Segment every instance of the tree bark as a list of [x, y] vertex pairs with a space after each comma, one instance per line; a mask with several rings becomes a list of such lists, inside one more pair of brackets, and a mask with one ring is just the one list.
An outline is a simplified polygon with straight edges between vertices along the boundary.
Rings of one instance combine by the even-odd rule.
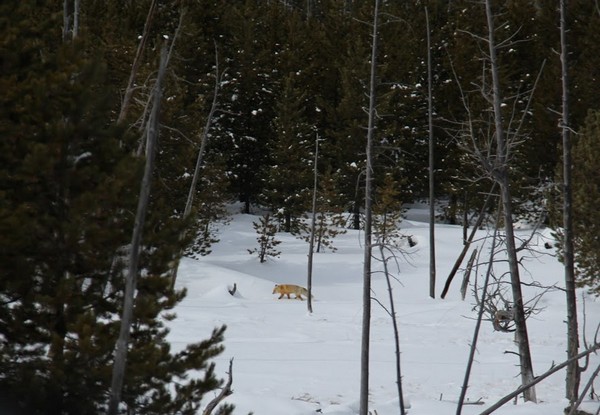
[[73, 40], [77, 38], [79, 31], [79, 22], [80, 0], [74, 0], [73, 20], [73, 24], [72, 35]]
[[398, 324], [396, 318], [396, 313], [390, 274], [387, 264], [387, 259], [385, 255], [384, 243], [380, 242], [379, 245], [379, 249], [382, 262], [384, 269], [384, 273], [388, 290], [388, 295], [390, 304], [390, 308], [388, 314], [391, 316], [394, 335], [395, 354], [396, 364], [396, 375], [397, 391], [399, 399], [399, 405], [400, 415], [406, 415], [406, 412], [403, 394], [402, 381], [401, 362], [400, 341]]
[[139, 67], [141, 63], [141, 59], [149, 34], [152, 22], [157, 6], [157, 0], [152, 0], [146, 19], [142, 36], [137, 48], [129, 78], [120, 110], [118, 118], [119, 123], [125, 119], [131, 100], [133, 94], [135, 78], [136, 78]]
[[463, 249], [460, 254], [455, 263], [452, 270], [447, 278], [445, 285], [441, 294], [441, 299], [445, 298], [450, 287], [450, 285], [464, 258], [471, 244], [477, 230], [481, 225], [487, 209], [492, 199], [497, 184], [494, 183], [487, 197], [481, 210], [477, 221], [474, 225], [468, 238], [464, 242]]
[[312, 217], [310, 238], [308, 260], [307, 285], [308, 294], [307, 303], [307, 308], [309, 313], [313, 313], [312, 302], [312, 282], [313, 260], [314, 244], [315, 240], [316, 218], [317, 186], [318, 188], [318, 153], [319, 147], [318, 142], [319, 138], [317, 133], [315, 147], [314, 172], [313, 194], [312, 203]]
[[[494, 117], [497, 150], [496, 159], [492, 173], [499, 185], [503, 210], [504, 225], [506, 240], [506, 245], [513, 298], [513, 304], [516, 340], [519, 352], [520, 366], [522, 384], [530, 384], [534, 379], [524, 308], [519, 271], [519, 266], [515, 244], [512, 211], [512, 198], [510, 186], [508, 159], [508, 148], [504, 132], [501, 108], [502, 98], [500, 86], [499, 73], [494, 34], [494, 26], [491, 0], [486, 0], [485, 5], [488, 30], [488, 41], [492, 80], [492, 88], [493, 94], [492, 101]], [[524, 391], [524, 400], [536, 402], [535, 388], [531, 387]]]
[[551, 375], [561, 370], [567, 366], [573, 361], [577, 361], [582, 358], [590, 355], [600, 349], [600, 343], [596, 343], [582, 352], [562, 363], [554, 366], [544, 373], [536, 377], [529, 383], [521, 386], [511, 393], [507, 395], [494, 404], [483, 411], [478, 415], [489, 415], [491, 414], [505, 404], [510, 401], [521, 393], [530, 388], [536, 384], [541, 382]]
[[371, 291], [372, 222], [372, 156], [373, 138], [375, 126], [376, 84], [376, 60], [377, 56], [379, 9], [380, 0], [375, 0], [373, 19], [372, 44], [369, 99], [368, 127], [367, 134], [365, 184], [365, 210], [363, 288], [362, 298], [363, 308], [361, 350], [361, 370], [359, 415], [368, 415], [369, 364], [370, 348]]
[[[568, 53], [566, 35], [566, 0], [560, 0], [560, 31], [561, 51], [560, 55], [562, 78], [562, 119], [561, 123], [563, 150], [563, 255], [565, 274], [565, 287], [567, 310], [567, 357], [570, 358], [578, 354], [579, 346], [577, 307], [575, 285], [573, 239], [572, 196], [571, 171], [572, 167], [571, 146], [569, 123], [569, 98], [568, 75]], [[580, 380], [580, 369], [578, 361], [573, 361], [567, 366], [566, 375], [566, 397], [572, 405], [578, 397]]]
[[433, 130], [433, 115], [432, 92], [432, 73], [430, 27], [429, 22], [429, 16], [427, 7], [425, 7], [426, 26], [427, 36], [427, 60], [428, 82], [428, 118], [429, 140], [429, 223], [430, 257], [430, 275], [429, 294], [431, 298], [435, 298], [436, 273], [435, 250], [435, 203], [434, 180], [434, 158], [435, 144]]
[[231, 358], [229, 362], [228, 380], [222, 389], [220, 393], [209, 402], [201, 415], [212, 415], [212, 412], [216, 409], [220, 402], [233, 393], [232, 387], [233, 379], [233, 358]]
[[194, 197], [205, 151], [209, 133], [215, 113], [217, 109], [221, 75], [220, 76], [219, 68], [218, 49], [215, 42], [215, 82], [211, 107], [200, 139], [200, 146], [197, 157], [195, 168], [186, 203], [183, 215], [185, 219], [190, 213], [193, 205]]
[[152, 175], [154, 167], [155, 147], [159, 132], [159, 115], [162, 96], [162, 84], [166, 70], [166, 44], [161, 51], [161, 57], [157, 80], [154, 89], [154, 94], [152, 110], [147, 131], [148, 136], [145, 167], [140, 192], [130, 247], [123, 308], [120, 331], [116, 346], [109, 402], [108, 415], [116, 415], [121, 398], [121, 394], [125, 376], [127, 353], [130, 336], [130, 330], [133, 320], [134, 297], [135, 293], [142, 234], [149, 199]]
[[62, 37], [63, 43], [67, 43], [69, 41], [73, 41], [77, 38], [79, 30], [79, 22], [80, 0], [63, 0], [63, 24]]
[[485, 302], [487, 294], [487, 290], [489, 283], [489, 278], [493, 271], [493, 266], [498, 232], [499, 212], [496, 218], [496, 222], [492, 239], [492, 245], [490, 251], [490, 257], [487, 268], [480, 302], [477, 319], [470, 348], [469, 356], [460, 395], [459, 398], [456, 415], [461, 415], [466, 395], [468, 388], [468, 384], [475, 355], [477, 348], [477, 343], [484, 312], [485, 310]]
[[[200, 176], [200, 172], [203, 162], [203, 158], [205, 151], [209, 133], [218, 104], [218, 98], [220, 87], [220, 77], [217, 45], [215, 41], [215, 81], [212, 104], [200, 139], [200, 147], [198, 151], [196, 163], [186, 202], [184, 209], [183, 216], [184, 221], [190, 214], [193, 206], [198, 181]], [[177, 279], [179, 264], [179, 259], [178, 257], [176, 263], [171, 272], [171, 289], [174, 289]], [[181, 19], [177, 31], [178, 33], [182, 24]], [[181, 236], [182, 240], [185, 234], [182, 234]], [[183, 251], [180, 256], [183, 256]]]

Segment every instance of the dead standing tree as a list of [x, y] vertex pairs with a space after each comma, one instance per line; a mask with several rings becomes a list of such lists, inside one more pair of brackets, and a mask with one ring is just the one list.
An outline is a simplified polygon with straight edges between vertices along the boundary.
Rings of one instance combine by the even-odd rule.
[[467, 363], [464, 379], [457, 407], [456, 415], [461, 415], [465, 400], [472, 367], [477, 346], [477, 343], [485, 309], [486, 297], [488, 284], [492, 273], [492, 266], [497, 240], [497, 234], [498, 228], [497, 224], [499, 217], [499, 213], [496, 217], [496, 221], [492, 238], [490, 253], [490, 258], [486, 272], [484, 282], [482, 294], [478, 312], [477, 320], [473, 335], [473, 338], [470, 347], [469, 357]]
[[148, 11], [142, 35], [133, 61], [127, 86], [125, 91], [118, 118], [118, 122], [122, 122], [125, 118], [129, 109], [134, 90], [135, 80], [141, 63], [141, 59], [147, 42], [154, 17], [157, 7], [157, 0], [153, 0]]
[[79, 31], [80, 0], [63, 0], [63, 42], [68, 42], [76, 39], [78, 35]]
[[[503, 212], [504, 228], [509, 269], [512, 287], [516, 342], [517, 342], [522, 384], [530, 384], [534, 379], [528, 335], [524, 310], [518, 259], [517, 255], [513, 225], [513, 219], [512, 198], [509, 173], [509, 148], [506, 138], [502, 113], [502, 95], [499, 74], [499, 64], [496, 50], [494, 17], [491, 0], [486, 0], [485, 5], [488, 33], [489, 61], [492, 80], [492, 91], [491, 102], [493, 110], [496, 153], [494, 162], [487, 167], [493, 179], [499, 184]], [[535, 387], [530, 387], [523, 392], [525, 400], [536, 402]]]
[[313, 313], [312, 302], [312, 287], [313, 265], [314, 244], [315, 240], [316, 218], [317, 199], [318, 177], [318, 168], [319, 146], [319, 137], [317, 133], [315, 140], [314, 176], [313, 186], [312, 205], [310, 233], [308, 260], [307, 279], [307, 288], [308, 292], [307, 299], [307, 309], [309, 313]]
[[[210, 130], [218, 108], [220, 88], [225, 72], [220, 72], [219, 65], [219, 54], [217, 44], [215, 40], [214, 44], [215, 50], [215, 76], [213, 96], [210, 110], [200, 137], [200, 145], [198, 150], [194, 172], [190, 186], [183, 214], [183, 220], [185, 220], [190, 216], [194, 204], [195, 196], [198, 191], [198, 183], [208, 140]], [[171, 273], [171, 288], [175, 288], [179, 265], [179, 259], [177, 259]], [[181, 240], [186, 236], [182, 233]]]
[[[579, 342], [575, 280], [572, 204], [572, 191], [571, 176], [572, 162], [569, 117], [568, 55], [566, 33], [566, 0], [560, 0], [560, 36], [561, 50], [560, 55], [562, 78], [562, 118], [560, 125], [562, 134], [563, 152], [563, 255], [565, 274], [565, 287], [567, 310], [567, 356], [569, 360], [578, 354]], [[566, 376], [566, 396], [572, 406], [578, 395], [581, 373], [581, 369], [577, 360], [573, 360], [567, 365]]]
[[131, 327], [133, 320], [134, 299], [136, 288], [136, 282], [138, 270], [138, 262], [141, 246], [142, 232], [148, 207], [151, 181], [154, 167], [155, 149], [159, 131], [159, 116], [162, 97], [162, 87], [167, 65], [167, 50], [165, 44], [161, 51], [160, 64], [157, 79], [154, 88], [152, 109], [147, 130], [147, 141], [146, 160], [132, 236], [128, 264], [120, 331], [116, 346], [111, 385], [108, 411], [108, 415], [116, 415], [118, 411], [125, 374], [128, 347]]
[[[490, 111], [484, 111], [484, 118], [478, 121], [469, 107], [469, 100], [461, 87], [462, 100], [468, 117], [462, 132], [469, 144], [464, 147], [480, 165], [485, 175], [498, 185], [499, 189], [504, 235], [504, 248], [506, 252], [512, 297], [511, 310], [520, 365], [521, 380], [523, 385], [531, 384], [534, 379], [519, 268], [518, 250], [523, 249], [516, 246], [513, 222], [513, 213], [510, 170], [510, 164], [514, 150], [521, 138], [521, 132], [525, 117], [528, 113], [537, 80], [529, 92], [529, 99], [524, 99], [525, 92], [513, 97], [516, 102], [521, 101], [526, 102], [520, 117], [516, 115], [517, 105], [512, 105], [512, 112], [507, 119], [504, 118], [503, 107], [511, 108], [503, 103], [503, 97], [500, 79], [500, 65], [497, 51], [499, 47], [507, 47], [513, 40], [509, 38], [499, 44], [496, 43], [495, 15], [493, 11], [491, 0], [482, 1], [484, 7], [488, 33], [484, 36], [467, 33], [486, 45], [486, 49], [481, 84], [478, 91], [490, 105]], [[524, 400], [536, 402], [535, 388], [531, 387], [524, 390]]]
[[425, 9], [427, 40], [427, 64], [428, 94], [427, 98], [428, 106], [428, 130], [429, 138], [428, 165], [429, 205], [429, 231], [430, 253], [430, 275], [429, 294], [431, 298], [435, 298], [436, 273], [435, 252], [435, 194], [434, 190], [435, 178], [435, 167], [434, 163], [435, 157], [435, 141], [433, 129], [432, 71], [431, 46], [431, 35], [428, 10], [426, 6]]
[[376, 80], [378, 37], [379, 12], [380, 0], [375, 0], [373, 13], [372, 42], [370, 68], [369, 97], [368, 122], [366, 150], [365, 193], [364, 252], [362, 302], [363, 310], [361, 344], [361, 364], [359, 404], [359, 415], [368, 415], [370, 336], [371, 304], [371, 286], [372, 228], [372, 158], [373, 138], [375, 129], [376, 105]]

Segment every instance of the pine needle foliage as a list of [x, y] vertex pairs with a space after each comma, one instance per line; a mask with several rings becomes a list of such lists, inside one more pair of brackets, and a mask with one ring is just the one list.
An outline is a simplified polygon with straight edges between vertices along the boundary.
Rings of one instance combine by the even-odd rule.
[[279, 257], [281, 252], [274, 248], [282, 242], [276, 239], [277, 227], [276, 223], [274, 223], [273, 218], [269, 213], [265, 215], [260, 217], [258, 222], [253, 222], [253, 226], [258, 235], [257, 240], [258, 244], [258, 248], [248, 249], [249, 254], [257, 254], [259, 259], [260, 263], [266, 262], [268, 257]]
[[600, 295], [600, 241], [598, 237], [600, 233], [600, 212], [598, 208], [600, 201], [600, 180], [598, 174], [600, 166], [600, 111], [596, 110], [589, 112], [578, 140], [573, 147], [572, 157], [574, 166], [573, 173], [573, 191], [574, 247], [577, 279], [580, 286], [588, 286], [596, 295]]
[[[60, 40], [61, 13], [55, 2], [12, 2], [0, 4], [0, 21], [0, 52], [3, 68], [0, 78], [3, 100], [0, 116], [0, 304], [0, 395], [9, 396], [19, 413], [60, 415], [65, 414], [82, 415], [103, 413], [106, 409], [115, 343], [118, 334], [124, 284], [123, 273], [141, 175], [142, 160], [133, 155], [137, 137], [125, 128], [114, 124], [114, 91], [108, 83], [110, 69], [103, 58], [94, 53], [85, 38], [66, 44]], [[123, 414], [196, 414], [203, 394], [220, 386], [211, 360], [222, 351], [224, 327], [216, 328], [207, 340], [191, 345], [176, 353], [171, 352], [164, 322], [172, 308], [185, 297], [185, 290], [171, 291], [169, 278], [164, 277], [174, 256], [187, 241], [179, 241], [181, 221], [164, 212], [171, 211], [160, 191], [152, 196], [141, 260], [142, 273], [138, 281], [132, 338], [123, 395]]]

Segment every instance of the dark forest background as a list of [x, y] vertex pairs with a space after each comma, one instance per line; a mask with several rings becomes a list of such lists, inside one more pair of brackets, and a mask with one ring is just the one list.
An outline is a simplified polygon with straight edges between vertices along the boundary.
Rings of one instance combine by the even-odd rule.
[[[206, 255], [227, 217], [226, 204], [239, 201], [245, 214], [264, 208], [279, 214], [279, 230], [295, 232], [303, 215], [311, 207], [315, 143], [319, 139], [320, 210], [348, 213], [347, 227], [360, 227], [364, 174], [373, 2], [361, 0], [177, 0], [87, 0], [63, 1], [4, 1], [0, 6], [0, 269], [0, 385], [3, 393], [40, 414], [92, 414], [105, 409], [124, 283], [122, 279], [142, 174], [150, 98], [157, 74], [160, 51], [167, 44], [170, 55], [164, 86], [156, 161], [142, 251], [131, 349], [123, 399], [131, 414], [195, 413], [203, 393], [219, 386], [209, 360], [221, 351], [224, 328], [216, 329], [211, 338], [173, 356], [160, 317], [186, 294], [172, 288], [173, 271], [181, 254]], [[470, 0], [382, 1], [377, 68], [377, 116], [374, 149], [375, 204], [392, 196], [400, 204], [427, 200], [429, 165], [427, 8], [431, 38], [432, 92], [435, 150], [435, 192], [440, 222], [456, 223], [480, 208], [493, 182], [473, 153], [493, 141], [493, 115], [486, 97], [490, 87], [484, 7]], [[552, 226], [560, 200], [561, 138], [561, 78], [558, 3], [550, 0], [508, 0], [494, 5], [505, 124], [511, 140], [510, 170], [516, 215], [540, 219]], [[593, 0], [571, 0], [568, 5], [570, 129], [574, 134], [574, 195], [580, 221], [591, 236], [585, 248], [594, 251], [597, 208], [599, 149], [600, 8]], [[190, 215], [183, 214], [201, 145], [203, 149], [200, 174]], [[148, 39], [141, 50], [129, 107], [123, 112], [124, 97], [143, 33]], [[193, 369], [203, 369], [206, 378], [184, 381], [174, 395], [169, 392], [173, 380]], [[599, 263], [592, 254], [588, 269]]]

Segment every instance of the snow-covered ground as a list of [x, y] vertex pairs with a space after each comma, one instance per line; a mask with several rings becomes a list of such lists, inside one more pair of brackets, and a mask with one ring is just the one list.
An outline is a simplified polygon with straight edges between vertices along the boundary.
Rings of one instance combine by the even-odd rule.
[[[272, 292], [275, 283], [290, 283], [306, 286], [308, 244], [289, 235], [279, 234], [281, 257], [262, 264], [246, 250], [256, 247], [256, 234], [252, 226], [255, 216], [236, 214], [230, 224], [222, 229], [212, 254], [198, 260], [184, 259], [179, 270], [178, 285], [188, 289], [188, 297], [175, 309], [178, 318], [168, 323], [171, 329], [169, 337], [175, 352], [186, 344], [206, 339], [215, 326], [226, 324], [225, 352], [216, 359], [218, 376], [225, 378], [230, 358], [234, 358], [233, 369], [233, 394], [225, 400], [236, 405], [236, 414], [275, 415], [306, 415], [318, 412], [333, 415], [350, 415], [358, 412], [362, 310], [363, 235], [357, 231], [349, 231], [333, 240], [339, 251], [314, 254], [313, 275], [313, 314], [308, 313], [306, 301], [279, 299]], [[393, 292], [399, 326], [404, 397], [411, 415], [455, 415], [475, 323], [474, 301], [471, 290], [463, 302], [459, 290], [463, 272], [458, 273], [445, 300], [439, 298], [439, 293], [462, 247], [462, 227], [436, 224], [437, 299], [429, 298], [429, 225], [421, 220], [427, 215], [417, 209], [411, 209], [402, 224], [403, 233], [412, 235], [418, 244], [400, 262], [400, 271]], [[467, 396], [469, 402], [482, 401], [482, 405], [466, 405], [462, 414], [477, 414], [519, 386], [518, 357], [511, 352], [516, 351], [512, 334], [494, 331], [491, 322], [483, 323]], [[394, 335], [390, 315], [374, 300], [371, 327], [370, 384], [370, 410], [380, 415], [399, 414], [394, 349]], [[543, 310], [527, 320], [535, 374], [539, 375], [566, 358], [565, 295], [561, 290], [550, 290], [537, 305]], [[522, 398], [505, 405], [496, 414], [526, 415], [561, 414], [565, 406], [564, 369], [537, 386], [538, 404], [524, 403]], [[544, 249], [544, 242], [551, 240], [550, 231], [544, 230], [531, 241], [541, 254], [536, 256], [524, 251], [522, 282], [537, 281], [544, 286], [563, 285], [563, 270], [552, 250]], [[600, 302], [583, 292], [578, 296], [582, 332], [582, 298], [585, 297], [587, 337], [592, 338], [600, 318]], [[389, 306], [387, 287], [383, 274], [373, 274], [373, 296], [384, 305]], [[600, 359], [594, 355], [590, 369], [583, 374], [583, 386]], [[594, 414], [599, 402], [587, 401], [583, 406]], [[542, 289], [525, 287], [526, 300]], [[234, 297], [227, 291], [234, 283], [238, 286]], [[479, 231], [476, 239], [485, 236], [485, 231]], [[374, 261], [373, 266], [380, 270], [380, 262]], [[529, 235], [528, 231], [520, 230], [519, 235]], [[479, 240], [472, 246], [481, 248]], [[213, 397], [205, 396], [205, 404]]]

